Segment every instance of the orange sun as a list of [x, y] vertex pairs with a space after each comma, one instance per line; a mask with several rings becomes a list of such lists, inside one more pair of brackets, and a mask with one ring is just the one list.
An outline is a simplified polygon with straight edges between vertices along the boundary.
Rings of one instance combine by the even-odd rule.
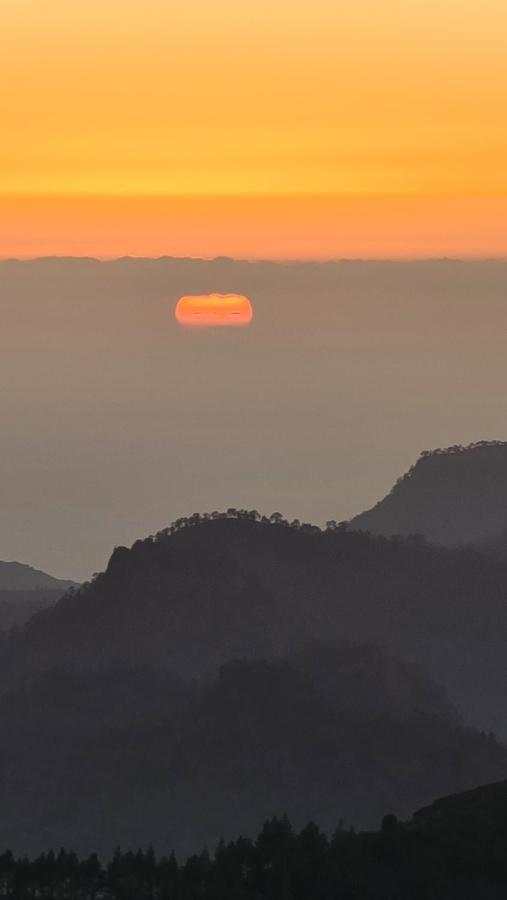
[[204, 295], [192, 295], [184, 296], [178, 301], [175, 311], [175, 317], [179, 324], [184, 326], [199, 327], [243, 327], [249, 325], [253, 317], [252, 305], [246, 296], [235, 294], [220, 294], [215, 293]]

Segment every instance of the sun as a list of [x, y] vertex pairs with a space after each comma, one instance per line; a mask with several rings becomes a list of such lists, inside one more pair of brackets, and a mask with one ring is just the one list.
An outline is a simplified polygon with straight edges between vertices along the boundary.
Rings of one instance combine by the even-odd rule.
[[251, 302], [246, 296], [238, 294], [224, 294], [213, 293], [202, 295], [189, 295], [181, 297], [176, 306], [175, 317], [178, 323], [183, 326], [194, 327], [244, 327], [249, 325], [253, 318], [253, 311]]

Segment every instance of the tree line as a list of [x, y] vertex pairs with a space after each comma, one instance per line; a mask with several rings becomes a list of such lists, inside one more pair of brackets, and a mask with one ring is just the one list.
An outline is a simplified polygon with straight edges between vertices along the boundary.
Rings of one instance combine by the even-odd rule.
[[438, 448], [431, 450], [425, 450], [420, 453], [421, 457], [425, 458], [429, 456], [450, 455], [453, 455], [485, 447], [507, 447], [507, 442], [496, 440], [480, 440], [482, 441], [473, 442], [466, 445], [457, 444], [449, 446], [445, 448]]
[[[264, 515], [255, 510], [229, 508], [224, 511], [216, 511], [200, 513], [196, 512], [189, 516], [176, 519], [166, 528], [158, 532], [154, 537], [154, 541], [162, 541], [173, 534], [186, 528], [193, 527], [211, 521], [226, 520], [224, 519], [255, 522], [267, 525], [276, 525], [309, 533], [321, 534], [322, 530], [319, 526], [310, 523], [302, 522], [298, 519], [288, 520], [278, 510], [268, 515]], [[346, 529], [348, 523], [329, 520], [325, 526], [325, 530]]]
[[478, 900], [493, 900], [504, 896], [507, 885], [507, 859], [502, 851], [506, 834], [499, 832], [497, 841], [489, 836], [488, 842], [467, 828], [451, 833], [399, 823], [393, 815], [386, 815], [378, 832], [359, 833], [339, 827], [331, 838], [311, 823], [297, 833], [285, 816], [266, 822], [255, 840], [243, 837], [228, 843], [221, 841], [212, 856], [205, 850], [179, 864], [174, 855], [158, 858], [153, 849], [123, 852], [118, 849], [109, 863], [102, 863], [95, 854], [81, 861], [73, 852], [46, 853], [33, 860], [15, 859], [9, 850], [0, 856], [0, 895], [8, 900], [175, 900], [403, 900]]

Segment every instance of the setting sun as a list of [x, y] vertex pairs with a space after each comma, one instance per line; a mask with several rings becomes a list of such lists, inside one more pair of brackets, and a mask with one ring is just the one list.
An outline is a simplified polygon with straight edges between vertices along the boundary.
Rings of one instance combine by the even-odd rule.
[[178, 301], [175, 312], [176, 319], [180, 325], [192, 327], [243, 327], [249, 325], [253, 317], [253, 312], [251, 303], [245, 296], [236, 294], [220, 294], [214, 293], [206, 295], [184, 296]]

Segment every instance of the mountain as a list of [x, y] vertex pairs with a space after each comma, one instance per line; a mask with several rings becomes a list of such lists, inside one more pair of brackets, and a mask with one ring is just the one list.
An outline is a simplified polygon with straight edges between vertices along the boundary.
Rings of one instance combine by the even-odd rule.
[[187, 679], [208, 679], [222, 663], [238, 658], [287, 656], [310, 640], [337, 641], [345, 638], [378, 644], [389, 654], [420, 665], [448, 691], [451, 700], [470, 724], [507, 736], [507, 564], [470, 549], [445, 549], [408, 539], [388, 539], [340, 528], [323, 532], [311, 525], [285, 525], [278, 514], [269, 521], [256, 521], [256, 515], [239, 512], [206, 518], [194, 516], [156, 536], [114, 551], [105, 572], [86, 585], [68, 593], [52, 608], [37, 614], [0, 648], [0, 677], [3, 690], [14, 689], [29, 676], [60, 665], [76, 665], [85, 669], [100, 669], [117, 661], [152, 666]]
[[16, 590], [0, 589], [0, 633], [9, 631], [12, 627], [19, 627], [29, 620], [35, 613], [55, 605], [57, 601], [61, 598], [64, 591], [47, 589], [35, 590]]
[[346, 644], [308, 647], [291, 659], [236, 661], [224, 665], [216, 676], [197, 687], [147, 667], [112, 666], [92, 673], [68, 668], [46, 672], [0, 700], [0, 843], [18, 853], [35, 854], [63, 844], [83, 853], [111, 854], [116, 845], [135, 848], [152, 842], [162, 853], [174, 848], [180, 856], [240, 833], [253, 833], [269, 815], [287, 813], [299, 827], [310, 818], [331, 833], [342, 817], [346, 824], [374, 828], [386, 810], [403, 816], [440, 794], [462, 790], [487, 781], [507, 778], [507, 749], [493, 738], [464, 727], [440, 690], [418, 671], [385, 656], [378, 648]]
[[54, 605], [69, 588], [77, 586], [74, 582], [55, 578], [29, 566], [15, 562], [0, 561], [0, 633], [22, 625], [35, 613]]
[[48, 590], [57, 590], [62, 593], [69, 588], [77, 586], [73, 581], [56, 578], [47, 574], [28, 565], [15, 562], [0, 561], [0, 591], [6, 590], [15, 591]]
[[507, 562], [507, 528], [505, 528], [492, 539], [484, 541], [477, 545], [477, 548], [482, 552], [494, 558]]
[[277, 512], [267, 519], [254, 512], [231, 511], [179, 520], [160, 534], [115, 550], [105, 571], [40, 612], [0, 642], [0, 844], [29, 854], [65, 844], [81, 852], [111, 853], [116, 844], [132, 848], [150, 843], [186, 854], [224, 836], [255, 831], [267, 816], [287, 812], [299, 827], [310, 817], [330, 831], [340, 818], [361, 827], [373, 827], [387, 809], [402, 817], [436, 796], [507, 778], [507, 746], [469, 724], [506, 727], [507, 563], [471, 549], [446, 549], [412, 539], [388, 539], [331, 525], [325, 532], [309, 524], [286, 523]]
[[507, 841], [507, 780], [498, 783], [488, 784], [454, 795], [439, 798], [427, 807], [419, 810], [413, 816], [414, 823], [420, 830], [432, 828], [433, 831], [446, 832], [450, 835], [459, 831], [463, 835], [467, 833], [471, 837], [480, 833], [483, 839], [497, 835]]
[[494, 441], [423, 452], [414, 466], [397, 482], [388, 495], [371, 509], [353, 518], [349, 527], [384, 535], [421, 535], [435, 543], [451, 547], [462, 545], [481, 545], [496, 538], [507, 526], [507, 443]]

